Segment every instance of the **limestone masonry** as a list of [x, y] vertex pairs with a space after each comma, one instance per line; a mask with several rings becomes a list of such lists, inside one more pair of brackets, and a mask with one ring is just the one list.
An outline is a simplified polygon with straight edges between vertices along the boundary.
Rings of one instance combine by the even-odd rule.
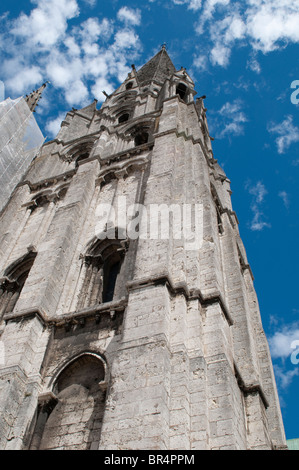
[[[194, 83], [184, 68], [177, 71], [163, 46], [161, 51], [138, 71], [134, 67], [122, 85], [97, 109], [96, 100], [84, 109], [73, 109], [67, 114], [56, 139], [45, 143], [14, 191], [0, 218], [0, 448], [7, 450], [71, 449], [102, 450], [223, 450], [285, 449], [286, 442], [268, 344], [263, 329], [251, 271], [239, 233], [237, 217], [231, 206], [230, 182], [213, 156], [203, 97], [195, 99]], [[105, 205], [117, 214], [120, 197], [128, 206], [148, 209], [154, 205], [200, 207], [201, 243], [196, 249], [186, 248], [186, 240], [173, 235], [178, 228], [170, 216], [170, 237], [129, 237], [125, 227], [110, 220], [99, 230], [99, 207]]]

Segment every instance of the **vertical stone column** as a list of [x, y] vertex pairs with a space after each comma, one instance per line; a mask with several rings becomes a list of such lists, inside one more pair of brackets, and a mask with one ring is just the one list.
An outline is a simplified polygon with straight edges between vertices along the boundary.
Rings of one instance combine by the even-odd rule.
[[[234, 370], [233, 353], [230, 332], [230, 325], [219, 303], [215, 302], [205, 308], [203, 333], [204, 337], [205, 351], [205, 358], [207, 365], [207, 374], [209, 430], [209, 450], [218, 449], [245, 450], [246, 446], [245, 429], [246, 425], [241, 391], [239, 389]], [[236, 427], [236, 416], [241, 418]]]
[[261, 398], [259, 391], [245, 394], [245, 403], [247, 419], [247, 443], [248, 449], [253, 450], [272, 450], [271, 441], [268, 428], [265, 405]]
[[12, 320], [8, 322], [2, 335], [1, 340], [4, 346], [4, 355], [5, 361], [0, 370], [0, 406], [2, 411], [0, 418], [0, 448], [4, 450], [22, 450], [27, 431], [36, 411], [40, 384], [41, 380], [40, 371], [48, 341], [50, 332], [45, 328], [43, 323], [36, 315], [30, 318], [16, 321]]
[[125, 314], [122, 339], [112, 366], [110, 383], [100, 442], [100, 450], [114, 449], [125, 450], [164, 450], [169, 449], [169, 400], [171, 361], [168, 338], [169, 334], [169, 317], [170, 307], [169, 294], [166, 286], [149, 286], [137, 287], [130, 291], [128, 308]]
[[208, 450], [209, 434], [208, 399], [207, 374], [207, 365], [204, 353], [203, 322], [203, 310], [198, 300], [189, 300], [186, 318], [187, 330], [186, 341], [189, 359], [189, 374], [188, 387], [190, 407], [190, 449], [199, 450]]
[[170, 395], [169, 405], [170, 409], [169, 434], [170, 435], [169, 444], [171, 449], [190, 450], [190, 411], [189, 388], [189, 361], [187, 345], [187, 302], [184, 294], [178, 294], [173, 296], [171, 304], [170, 327], [170, 335], [169, 339], [171, 356]]

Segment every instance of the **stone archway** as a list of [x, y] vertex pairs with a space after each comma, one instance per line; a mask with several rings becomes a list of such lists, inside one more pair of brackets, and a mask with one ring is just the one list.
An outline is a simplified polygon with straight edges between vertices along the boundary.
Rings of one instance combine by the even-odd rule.
[[65, 367], [57, 378], [53, 391], [57, 399], [56, 405], [49, 407], [49, 403], [40, 408], [35, 434], [32, 441], [31, 449], [46, 450], [88, 450], [97, 449], [99, 444], [106, 397], [105, 382], [105, 369], [103, 361], [97, 356], [92, 354], [83, 354]]

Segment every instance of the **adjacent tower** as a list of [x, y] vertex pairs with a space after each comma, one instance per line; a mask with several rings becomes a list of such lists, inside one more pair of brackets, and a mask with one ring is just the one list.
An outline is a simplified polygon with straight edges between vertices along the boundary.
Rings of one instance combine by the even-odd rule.
[[14, 100], [8, 98], [4, 101], [0, 103], [0, 213], [7, 203], [10, 196], [16, 186], [21, 180], [27, 171], [33, 159], [41, 147], [45, 140], [39, 127], [34, 117], [33, 113], [38, 105], [38, 101], [42, 98], [42, 93], [46, 86], [45, 84], [25, 98], [21, 97]]
[[195, 99], [194, 83], [184, 68], [177, 71], [164, 48], [137, 72], [134, 66], [124, 82], [98, 110], [96, 100], [81, 111], [74, 109], [68, 113], [56, 138], [45, 144], [1, 215], [0, 232], [0, 318], [1, 322], [0, 387], [0, 448], [5, 449], [77, 449], [124, 450], [279, 449], [285, 447], [285, 438], [269, 350], [263, 330], [251, 271], [239, 233], [237, 217], [231, 206], [230, 182], [213, 156], [203, 98]]

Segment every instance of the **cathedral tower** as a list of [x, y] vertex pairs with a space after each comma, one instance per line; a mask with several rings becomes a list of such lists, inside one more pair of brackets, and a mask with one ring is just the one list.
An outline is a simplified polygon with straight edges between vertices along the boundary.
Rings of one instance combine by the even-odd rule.
[[238, 229], [238, 220], [231, 204], [230, 182], [213, 156], [203, 98], [195, 98], [194, 84], [184, 67], [177, 71], [164, 48], [138, 71], [133, 67], [126, 80], [98, 109], [96, 100], [85, 108], [68, 112], [56, 138], [44, 144], [22, 182], [18, 185], [1, 217], [0, 226], [0, 347], [0, 448], [5, 449], [195, 450], [228, 449], [279, 449], [285, 446], [284, 432], [268, 345], [263, 331], [252, 275]]

